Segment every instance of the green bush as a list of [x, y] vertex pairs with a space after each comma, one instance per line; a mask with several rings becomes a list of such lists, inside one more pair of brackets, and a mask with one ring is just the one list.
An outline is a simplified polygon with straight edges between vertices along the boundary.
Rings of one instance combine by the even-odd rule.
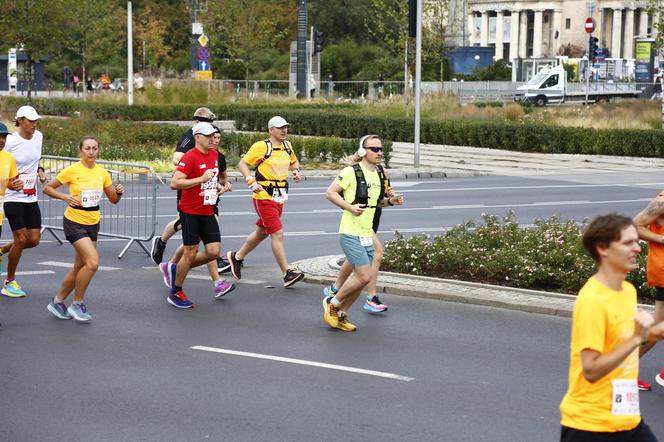
[[[556, 217], [535, 221], [533, 228], [521, 228], [514, 220], [512, 213], [502, 218], [494, 215], [482, 215], [483, 225], [470, 220], [449, 230], [443, 234], [432, 238], [427, 235], [417, 235], [407, 238], [397, 232], [395, 239], [386, 243], [384, 251], [383, 268], [388, 271], [496, 284], [529, 289], [537, 289], [576, 294], [585, 282], [595, 271], [594, 263], [582, 247], [580, 240], [583, 228], [573, 220], [562, 222]], [[638, 258], [639, 268], [629, 275], [628, 280], [638, 289], [641, 300], [654, 301], [654, 290], [647, 286], [645, 269], [647, 250], [647, 243]]]
[[[78, 141], [84, 136], [91, 135], [96, 137], [100, 142], [102, 158], [111, 160], [140, 161], [149, 161], [170, 158], [173, 150], [185, 129], [180, 125], [140, 123], [124, 121], [110, 121], [87, 118], [61, 119], [46, 118], [40, 122], [40, 129], [44, 134], [44, 154], [51, 155], [78, 157]], [[336, 137], [313, 137], [291, 136], [290, 140], [302, 162], [318, 162], [322, 161], [337, 162], [343, 157], [357, 151], [357, 141], [353, 139], [344, 139]], [[268, 133], [251, 133], [221, 132], [221, 146], [229, 154], [236, 157], [242, 155], [254, 142], [268, 138]], [[390, 143], [385, 143], [386, 150], [389, 150]]]

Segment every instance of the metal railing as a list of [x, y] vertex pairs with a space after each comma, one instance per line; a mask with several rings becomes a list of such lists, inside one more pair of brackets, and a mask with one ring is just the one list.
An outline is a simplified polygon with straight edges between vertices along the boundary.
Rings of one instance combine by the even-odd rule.
[[[143, 243], [151, 241], [155, 234], [157, 222], [156, 215], [156, 202], [158, 177], [150, 166], [138, 164], [97, 160], [97, 164], [103, 167], [109, 172], [114, 183], [122, 183], [125, 189], [122, 198], [118, 204], [112, 204], [104, 197], [100, 203], [101, 217], [99, 236], [128, 240], [119, 254], [118, 259], [122, 258], [132, 244], [136, 242], [146, 254], [150, 255], [149, 251]], [[62, 220], [66, 206], [63, 201], [51, 198], [40, 192], [38, 198], [42, 214], [42, 233], [47, 230], [60, 244], [64, 243], [54, 231], [63, 231]], [[78, 158], [61, 157], [45, 155], [41, 159], [40, 165], [44, 168], [49, 181], [56, 177], [57, 173], [66, 167], [78, 162]]]

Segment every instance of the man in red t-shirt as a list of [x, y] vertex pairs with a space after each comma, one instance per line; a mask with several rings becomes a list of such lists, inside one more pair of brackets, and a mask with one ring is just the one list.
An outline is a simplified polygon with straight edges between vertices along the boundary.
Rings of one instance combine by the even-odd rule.
[[[193, 304], [182, 290], [182, 286], [190, 268], [205, 264], [219, 256], [220, 246], [220, 235], [219, 226], [214, 215], [214, 209], [219, 195], [223, 193], [223, 188], [219, 183], [218, 152], [212, 148], [213, 134], [217, 131], [209, 122], [199, 122], [191, 129], [195, 140], [195, 147], [183, 155], [178, 164], [171, 181], [171, 188], [182, 191], [178, 206], [182, 227], [182, 234], [184, 253], [178, 264], [170, 264], [171, 286], [168, 302], [178, 308], [192, 308]], [[198, 245], [201, 240], [204, 245], [204, 251], [198, 252]]]

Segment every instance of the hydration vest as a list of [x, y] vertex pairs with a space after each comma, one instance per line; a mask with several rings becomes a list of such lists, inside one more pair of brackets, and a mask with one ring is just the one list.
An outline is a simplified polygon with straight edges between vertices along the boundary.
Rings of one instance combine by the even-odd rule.
[[[259, 170], [260, 165], [270, 157], [274, 149], [270, 139], [264, 140], [267, 148], [263, 158], [255, 167], [255, 178], [268, 194], [272, 196], [275, 188], [288, 190], [289, 184], [287, 180], [271, 180], [266, 178]], [[283, 145], [285, 149], [276, 149], [279, 150], [285, 150], [289, 157], [292, 155], [292, 147], [288, 141], [284, 140]], [[267, 185], [263, 185], [262, 183], [267, 183]], [[280, 194], [281, 190], [279, 190]]]
[[[364, 173], [359, 163], [357, 163], [352, 166], [354, 170], [356, 181], [356, 191], [354, 199], [351, 204], [361, 204], [369, 208], [375, 208], [379, 206], [368, 206], [368, 187]], [[376, 169], [381, 183], [379, 196], [376, 203], [378, 204], [382, 201], [390, 186], [390, 181], [385, 175], [383, 167], [380, 165], [376, 165]]]

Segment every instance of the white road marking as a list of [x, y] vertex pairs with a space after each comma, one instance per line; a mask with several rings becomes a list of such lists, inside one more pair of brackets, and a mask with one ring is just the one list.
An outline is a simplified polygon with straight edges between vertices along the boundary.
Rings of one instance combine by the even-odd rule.
[[614, 200], [592, 201], [564, 201], [542, 202], [538, 202], [519, 204], [507, 204], [485, 205], [468, 205], [446, 206], [434, 206], [430, 208], [405, 208], [389, 209], [392, 210], [431, 210], [429, 209], [438, 210], [445, 210], [463, 208], [475, 208], [479, 209], [484, 208], [505, 208], [524, 207], [547, 206], [581, 205], [598, 204], [630, 203], [637, 202], [650, 201], [652, 198], [640, 198], [638, 199]]
[[[27, 276], [38, 275], [55, 274], [55, 272], [51, 270], [45, 270], [43, 271], [17, 271], [15, 274], [18, 276]], [[2, 272], [2, 275], [6, 275], [8, 273], [6, 272]]]
[[218, 353], [275, 361], [316, 367], [349, 372], [368, 375], [387, 378], [407, 382], [414, 380], [414, 378], [399, 375], [391, 373], [369, 370], [358, 368], [337, 365], [304, 360], [281, 357], [277, 356], [253, 353], [203, 346], [193, 346], [189, 349]]
[[[73, 267], [73, 263], [64, 262], [50, 261], [46, 261], [44, 262], [40, 262], [36, 264], [41, 265], [58, 267], [71, 268]], [[120, 270], [120, 268], [104, 266], [99, 266], [98, 269], [100, 271], [107, 271]]]

